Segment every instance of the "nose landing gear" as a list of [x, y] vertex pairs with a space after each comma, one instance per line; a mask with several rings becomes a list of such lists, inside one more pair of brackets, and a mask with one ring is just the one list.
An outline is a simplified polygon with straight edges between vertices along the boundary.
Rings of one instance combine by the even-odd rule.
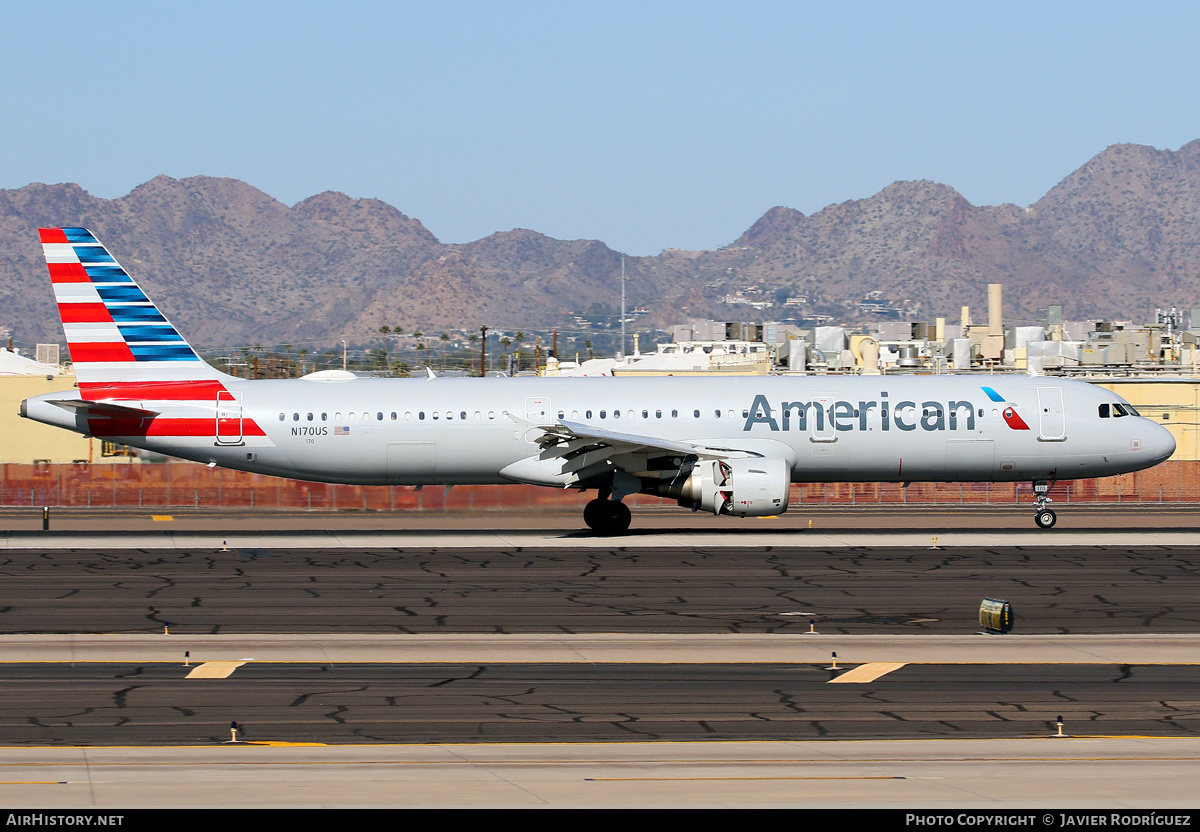
[[1048, 493], [1053, 484], [1053, 481], [1034, 481], [1033, 486], [1037, 502], [1037, 507], [1034, 518], [1036, 525], [1042, 529], [1051, 529], [1055, 524], [1057, 518], [1055, 512], [1048, 508], [1048, 504], [1053, 501], [1049, 498]]

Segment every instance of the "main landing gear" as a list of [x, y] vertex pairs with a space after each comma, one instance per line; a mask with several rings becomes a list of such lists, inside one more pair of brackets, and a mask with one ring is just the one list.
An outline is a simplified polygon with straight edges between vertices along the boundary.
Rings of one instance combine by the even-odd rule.
[[589, 502], [584, 508], [584, 520], [586, 525], [599, 534], [606, 535], [620, 534], [628, 530], [631, 522], [631, 513], [629, 508], [618, 500], [610, 499], [610, 492], [602, 490], [599, 497]]
[[1034, 518], [1036, 525], [1042, 529], [1050, 529], [1056, 524], [1056, 513], [1048, 508], [1048, 504], [1053, 501], [1047, 495], [1054, 482], [1049, 481], [1034, 481], [1033, 486], [1037, 502], [1037, 507]]

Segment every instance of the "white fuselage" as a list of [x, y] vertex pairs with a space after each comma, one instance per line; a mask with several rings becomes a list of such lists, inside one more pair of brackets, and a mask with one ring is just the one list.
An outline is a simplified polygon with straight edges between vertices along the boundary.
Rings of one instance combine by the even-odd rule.
[[[1083, 382], [1044, 377], [968, 376], [804, 376], [601, 378], [270, 380], [221, 379], [228, 392], [222, 402], [129, 402], [159, 413], [158, 428], [104, 437], [187, 459], [303, 480], [368, 484], [453, 484], [523, 482], [567, 486], [559, 474], [539, 471], [537, 426], [568, 424], [639, 439], [719, 447], [786, 460], [793, 482], [848, 481], [981, 481], [1058, 480], [1105, 476], [1147, 468], [1170, 457], [1176, 444], [1166, 429], [1138, 416], [1100, 418], [1100, 405], [1123, 402], [1115, 394]], [[76, 415], [50, 403], [54, 394], [27, 401], [26, 416], [86, 433], [94, 429]], [[175, 420], [192, 425], [189, 433], [161, 428]]]

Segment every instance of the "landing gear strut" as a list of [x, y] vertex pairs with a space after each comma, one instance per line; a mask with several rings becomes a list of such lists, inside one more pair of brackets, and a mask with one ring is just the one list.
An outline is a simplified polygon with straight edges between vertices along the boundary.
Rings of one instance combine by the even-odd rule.
[[591, 501], [584, 508], [584, 521], [587, 526], [598, 533], [604, 535], [620, 534], [628, 530], [631, 522], [631, 513], [629, 508], [618, 500], [610, 499], [611, 491], [602, 488], [598, 498]]
[[1056, 513], [1048, 508], [1048, 504], [1053, 501], [1049, 498], [1048, 493], [1053, 484], [1053, 481], [1034, 481], [1033, 486], [1037, 502], [1037, 507], [1034, 519], [1037, 526], [1042, 529], [1050, 529], [1056, 524]]

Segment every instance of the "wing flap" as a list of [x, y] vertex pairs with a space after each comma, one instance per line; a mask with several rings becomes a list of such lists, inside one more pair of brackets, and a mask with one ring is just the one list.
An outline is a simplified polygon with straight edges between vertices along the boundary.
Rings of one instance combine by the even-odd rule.
[[729, 456], [758, 455], [731, 448], [711, 448], [703, 444], [683, 441], [678, 441], [614, 431], [578, 422], [562, 421], [559, 425], [567, 430], [572, 438], [592, 441], [609, 445], [618, 453], [631, 453], [644, 450], [669, 452], [715, 458]]
[[[658, 479], [668, 477], [688, 460], [720, 460], [780, 457], [790, 466], [794, 461], [794, 450], [780, 441], [755, 437], [726, 437], [710, 440], [681, 441], [612, 430], [594, 425], [565, 420], [540, 425], [511, 413], [505, 413], [517, 426], [517, 437], [525, 437], [537, 445], [538, 451], [502, 470], [501, 475], [513, 481], [562, 487], [586, 487], [585, 483], [605, 474], [624, 476], [634, 482], [647, 477]], [[659, 459], [665, 456], [674, 456], [682, 458], [666, 466], [647, 466], [648, 460]]]

